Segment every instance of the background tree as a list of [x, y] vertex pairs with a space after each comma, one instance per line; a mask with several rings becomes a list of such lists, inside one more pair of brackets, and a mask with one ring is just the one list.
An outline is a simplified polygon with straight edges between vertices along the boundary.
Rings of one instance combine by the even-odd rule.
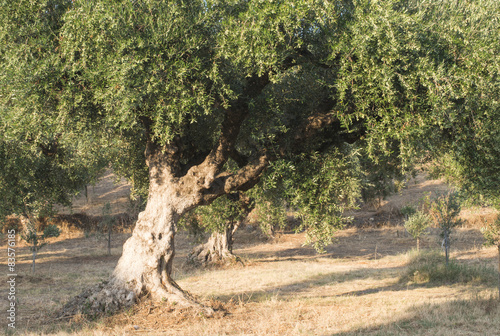
[[425, 231], [431, 224], [431, 219], [424, 213], [418, 210], [417, 212], [409, 216], [404, 223], [404, 227], [417, 242], [417, 251], [419, 251], [420, 245], [420, 238]]
[[[130, 175], [148, 185], [148, 200], [108, 284], [81, 298], [92, 311], [111, 311], [134, 303], [137, 297], [146, 294], [183, 305], [198, 305], [171, 277], [176, 224], [183, 215], [201, 205], [208, 205], [222, 195], [247, 191], [256, 185], [271, 162], [291, 162], [296, 171], [286, 175], [298, 188], [290, 191], [289, 200], [301, 212], [303, 226], [315, 242], [331, 241], [331, 234], [340, 222], [340, 211], [354, 193], [356, 179], [347, 178], [341, 192], [332, 192], [331, 186], [342, 183], [351, 159], [344, 147], [359, 140], [370, 158], [389, 157], [395, 143], [401, 168], [407, 168], [418, 153], [437, 153], [445, 149], [460, 152], [477, 118], [466, 117], [475, 103], [481, 102], [480, 119], [485, 123], [499, 114], [494, 104], [483, 99], [474, 82], [486, 86], [496, 82], [496, 54], [481, 49], [478, 57], [468, 43], [477, 37], [484, 44], [490, 33], [498, 31], [498, 22], [486, 19], [498, 10], [494, 1], [466, 2], [446, 1], [438, 5], [408, 1], [272, 1], [110, 1], [22, 0], [14, 2], [2, 1], [0, 12], [0, 105], [13, 128], [6, 131], [11, 134], [29, 129], [34, 133], [71, 135], [97, 140], [112, 149], [127, 143], [135, 145], [120, 167], [131, 167]], [[495, 130], [487, 126], [485, 136], [474, 138], [477, 145], [484, 144]], [[332, 178], [306, 179], [310, 168]], [[481, 64], [484, 59], [488, 64], [488, 74], [468, 64]], [[494, 88], [488, 88], [488, 100], [494, 101]], [[489, 34], [483, 34], [483, 22], [488, 21]], [[239, 168], [227, 169], [230, 159]], [[470, 61], [464, 61], [462, 48]], [[470, 22], [463, 34], [464, 22]]]
[[451, 243], [451, 233], [453, 228], [462, 223], [461, 219], [457, 219], [461, 209], [461, 205], [456, 193], [451, 192], [441, 196], [432, 202], [430, 210], [430, 214], [436, 225], [440, 228], [441, 232], [440, 234], [443, 239], [443, 246], [445, 250], [446, 265], [448, 266], [449, 258], [449, 251]]
[[220, 264], [237, 261], [238, 257], [233, 254], [233, 247], [234, 235], [237, 230], [253, 208], [252, 200], [247, 196], [242, 193], [235, 193], [223, 196], [214, 201], [210, 206], [201, 207], [197, 208], [195, 212], [186, 216], [186, 220], [190, 226], [196, 226], [199, 231], [200, 226], [211, 232], [211, 235], [206, 243], [200, 245], [194, 248], [188, 256], [188, 261], [198, 264], [204, 265], [213, 264]]
[[38, 234], [35, 223], [28, 218], [28, 223], [25, 231], [21, 233], [21, 238], [31, 245], [30, 249], [32, 252], [32, 273], [35, 274], [35, 267], [36, 257], [38, 252], [41, 248], [47, 244], [46, 239], [52, 237], [58, 237], [60, 234], [60, 229], [56, 225], [52, 224], [45, 227], [42, 234]]
[[377, 208], [381, 207], [381, 202], [389, 195], [402, 189], [406, 183], [407, 177], [410, 173], [408, 167], [403, 170], [402, 161], [400, 156], [399, 143], [396, 141], [392, 141], [387, 150], [379, 150], [375, 149], [371, 154], [367, 152], [367, 148], [361, 141], [356, 145], [360, 151], [360, 168], [362, 172], [361, 177], [361, 195], [364, 203], [371, 203]]
[[16, 214], [25, 221], [31, 221], [35, 226], [37, 222], [54, 214], [54, 204], [67, 206], [71, 205], [72, 197], [82, 190], [85, 185], [94, 181], [105, 166], [105, 160], [97, 158], [90, 152], [85, 155], [79, 155], [76, 143], [66, 145], [61, 137], [48, 139], [30, 134], [9, 135], [12, 125], [7, 123], [3, 117], [0, 121], [0, 128], [4, 131], [0, 140], [0, 189], [3, 199], [0, 205], [0, 221], [9, 215]]

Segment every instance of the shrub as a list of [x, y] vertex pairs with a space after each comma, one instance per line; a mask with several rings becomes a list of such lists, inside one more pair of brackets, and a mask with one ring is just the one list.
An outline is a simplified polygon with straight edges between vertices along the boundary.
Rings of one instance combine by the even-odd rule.
[[436, 285], [460, 283], [465, 284], [482, 284], [491, 285], [496, 283], [496, 272], [493, 268], [482, 265], [475, 266], [458, 263], [452, 260], [447, 265], [442, 262], [442, 253], [433, 249], [432, 251], [420, 252], [411, 258], [407, 270], [400, 278], [400, 282], [421, 284]]

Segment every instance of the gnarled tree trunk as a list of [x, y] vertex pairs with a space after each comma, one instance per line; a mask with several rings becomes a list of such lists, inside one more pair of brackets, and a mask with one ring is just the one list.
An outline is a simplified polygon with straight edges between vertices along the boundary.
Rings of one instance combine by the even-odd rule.
[[218, 166], [213, 164], [215, 160], [209, 156], [203, 163], [195, 166], [179, 178], [171, 161], [175, 150], [169, 151], [164, 148], [157, 150], [152, 146], [148, 146], [146, 154], [150, 178], [150, 186], [146, 209], [140, 213], [131, 237], [124, 244], [123, 253], [110, 279], [107, 283], [96, 286], [86, 291], [67, 304], [63, 310], [62, 315], [72, 315], [82, 311], [87, 314], [94, 315], [105, 312], [110, 313], [132, 305], [142, 296], [149, 295], [154, 301], [166, 301], [180, 307], [196, 307], [208, 315], [213, 313], [212, 309], [201, 305], [188, 293], [182, 290], [171, 277], [175, 248], [174, 241], [176, 224], [183, 214], [199, 205], [208, 204], [221, 195], [235, 190], [251, 187], [256, 182], [267, 162], [267, 156], [261, 157], [235, 174], [224, 174], [216, 175]]
[[208, 315], [212, 312], [210, 308], [202, 306], [187, 293], [180, 289], [171, 276], [173, 260], [175, 253], [174, 237], [176, 224], [182, 214], [202, 202], [201, 194], [203, 187], [197, 179], [183, 180], [175, 177], [169, 169], [168, 155], [160, 151], [153, 152], [149, 151], [148, 161], [150, 178], [149, 196], [145, 210], [140, 213], [131, 237], [126, 241], [123, 247], [123, 253], [110, 279], [106, 284], [97, 286], [85, 292], [67, 305], [63, 314], [70, 315], [81, 309], [86, 313], [93, 315], [104, 312], [111, 313], [134, 304], [139, 297], [149, 295], [154, 301], [166, 301], [181, 307], [194, 306], [204, 310]]
[[[149, 191], [146, 209], [140, 214], [132, 235], [124, 245], [122, 255], [109, 281], [87, 290], [68, 303], [64, 308], [61, 315], [71, 315], [82, 311], [89, 314], [105, 312], [110, 313], [134, 304], [139, 297], [149, 295], [154, 300], [164, 300], [182, 306], [195, 306], [210, 314], [212, 310], [201, 305], [190, 295], [182, 290], [171, 277], [173, 260], [175, 253], [174, 241], [176, 224], [183, 214], [197, 206], [209, 204], [221, 195], [248, 190], [256, 184], [269, 161], [271, 154], [265, 149], [257, 151], [250, 157], [243, 156], [236, 150], [235, 146], [243, 121], [249, 114], [249, 107], [253, 98], [257, 97], [270, 82], [267, 74], [260, 77], [256, 75], [246, 78], [247, 85], [240, 97], [233, 102], [225, 112], [218, 139], [208, 154], [204, 152], [188, 153], [183, 149], [182, 140], [177, 138], [165, 145], [157, 144], [151, 128], [154, 122], [147, 117], [139, 117], [145, 128], [147, 142], [145, 156], [149, 171]], [[319, 130], [337, 120], [328, 108], [324, 113], [312, 116], [302, 125], [298, 127], [293, 143], [298, 144], [315, 134]], [[237, 171], [224, 171], [224, 166], [230, 157], [240, 166]]]
[[245, 219], [247, 217], [254, 207], [254, 203], [252, 199], [242, 192], [231, 194], [232, 201], [237, 203], [241, 211], [241, 213], [227, 222], [223, 232], [214, 231], [211, 235], [207, 242], [196, 247], [192, 251], [188, 256], [188, 262], [205, 266], [212, 264], [224, 264], [234, 262], [240, 260], [237, 256], [233, 254], [233, 247], [234, 235]]
[[212, 264], [225, 264], [234, 262], [238, 260], [237, 256], [233, 254], [232, 250], [233, 248], [234, 234], [241, 224], [243, 220], [240, 220], [236, 222], [229, 222], [224, 231], [225, 232], [220, 232], [214, 231], [209, 238], [207, 242], [194, 248], [188, 257], [188, 261], [197, 264], [205, 266]]

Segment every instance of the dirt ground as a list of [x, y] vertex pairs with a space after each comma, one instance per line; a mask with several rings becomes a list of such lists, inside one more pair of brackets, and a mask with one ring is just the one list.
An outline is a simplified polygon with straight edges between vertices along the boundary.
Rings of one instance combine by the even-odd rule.
[[[235, 253], [242, 258], [242, 263], [218, 268], [196, 269], [184, 262], [195, 241], [183, 231], [177, 234], [174, 279], [201, 301], [218, 309], [214, 317], [208, 318], [189, 310], [181, 310], [165, 304], [153, 304], [146, 299], [134, 308], [116, 315], [92, 320], [79, 316], [69, 319], [57, 319], [56, 313], [68, 299], [78, 294], [86, 287], [107, 279], [118, 261], [123, 243], [130, 235], [130, 226], [124, 225], [120, 231], [113, 234], [112, 255], [107, 256], [105, 237], [73, 227], [54, 239], [38, 253], [36, 274], [31, 273], [31, 251], [22, 241], [16, 241], [16, 282], [18, 309], [16, 317], [16, 334], [27, 335], [51, 334], [60, 335], [365, 335], [496, 335], [500, 329], [500, 310], [497, 303], [495, 284], [473, 283], [418, 285], [400, 282], [410, 262], [415, 241], [405, 233], [399, 209], [404, 205], [417, 203], [428, 193], [435, 195], [447, 191], [448, 187], [440, 180], [427, 180], [421, 175], [409, 183], [407, 188], [383, 201], [378, 209], [366, 207], [349, 214], [354, 217], [352, 226], [337, 233], [335, 243], [329, 246], [324, 254], [317, 254], [311, 247], [303, 246], [304, 234], [282, 233], [271, 239], [264, 238], [257, 229], [243, 228], [235, 237]], [[466, 222], [453, 233], [452, 258], [459, 263], [497, 269], [496, 249], [484, 247], [480, 228], [498, 215], [490, 208], [472, 208], [462, 210], [461, 216]], [[72, 209], [60, 209], [61, 214], [84, 213], [89, 216], [100, 216], [105, 203], [110, 202], [114, 215], [130, 210], [128, 198], [129, 188], [123, 181], [116, 186], [110, 171], [92, 190], [88, 201], [83, 194], [76, 198]], [[437, 249], [441, 244], [436, 228], [431, 228], [421, 243], [422, 249]], [[2, 283], [8, 281], [6, 239], [4, 235], [0, 251], [0, 265], [4, 272]], [[8, 287], [1, 286], [0, 291], [0, 310], [4, 312], [8, 309]], [[6, 314], [0, 331], [8, 332]]]

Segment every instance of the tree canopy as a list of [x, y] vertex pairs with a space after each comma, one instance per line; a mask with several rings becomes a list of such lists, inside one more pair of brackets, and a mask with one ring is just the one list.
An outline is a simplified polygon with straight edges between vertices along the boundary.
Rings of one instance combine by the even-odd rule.
[[15, 1], [2, 3], [2, 104], [10, 134], [28, 129], [35, 134], [66, 134], [68, 130], [92, 132], [98, 136], [105, 133], [144, 145], [148, 138], [161, 145], [179, 141], [181, 171], [211, 150], [217, 140], [227, 108], [246, 103], [249, 109], [235, 145], [239, 153], [248, 157], [262, 148], [295, 146], [289, 135], [309, 118], [321, 113], [330, 117], [328, 124], [338, 124], [347, 139], [349, 130], [361, 132], [371, 153], [382, 148], [392, 152], [391, 139], [400, 142], [401, 156], [413, 157], [416, 149], [429, 149], [449, 143], [469, 180], [476, 174], [478, 184], [495, 184], [494, 178], [497, 165], [472, 163], [497, 157], [498, 129], [494, 115], [498, 109], [498, 22], [493, 18], [499, 7], [492, 1], [446, 1], [430, 4], [413, 1], [285, 1], [60, 1]]

